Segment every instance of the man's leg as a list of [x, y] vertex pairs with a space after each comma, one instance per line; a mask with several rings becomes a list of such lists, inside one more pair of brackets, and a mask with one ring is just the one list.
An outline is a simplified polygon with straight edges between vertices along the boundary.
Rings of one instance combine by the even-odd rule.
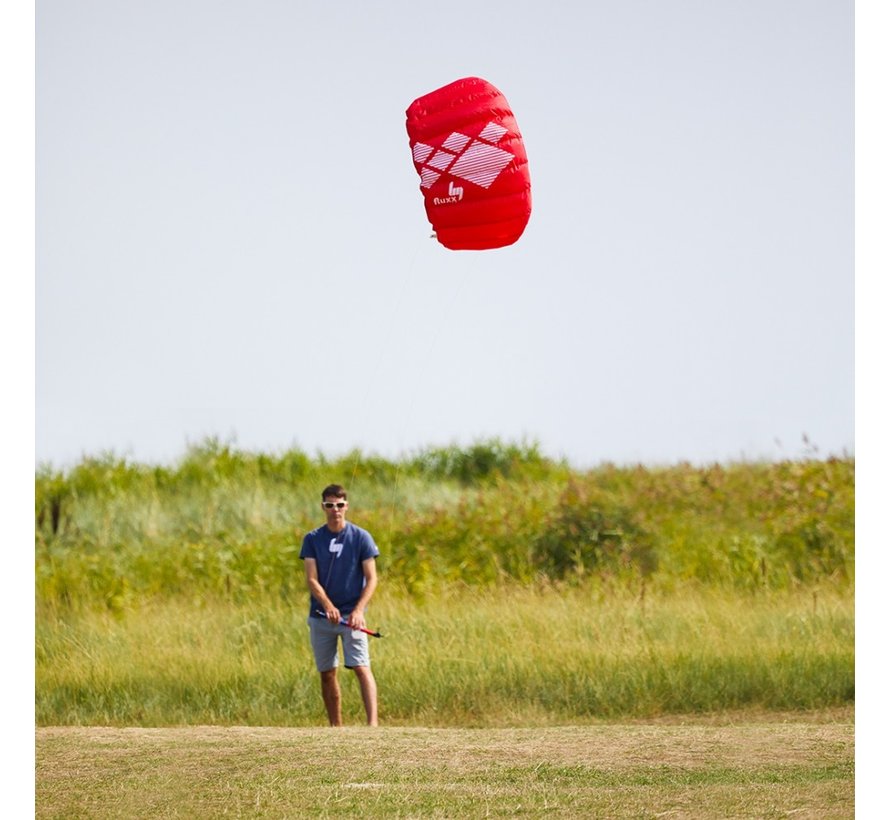
[[326, 671], [321, 672], [321, 685], [323, 701], [326, 708], [329, 720], [331, 726], [337, 727], [342, 726], [341, 699], [341, 695], [337, 675], [337, 667]]
[[358, 679], [369, 726], [378, 726], [377, 698], [377, 691], [376, 682], [370, 667], [368, 666], [355, 666], [354, 670]]

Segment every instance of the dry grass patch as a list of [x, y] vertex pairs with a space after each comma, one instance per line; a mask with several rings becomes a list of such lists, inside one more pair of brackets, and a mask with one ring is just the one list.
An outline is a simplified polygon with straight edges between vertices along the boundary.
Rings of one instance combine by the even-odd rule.
[[611, 724], [525, 729], [432, 729], [403, 727], [328, 729], [223, 727], [137, 728], [51, 727], [37, 729], [37, 817], [325, 817], [348, 816], [389, 817], [573, 816], [758, 817], [852, 817], [854, 799], [852, 710], [791, 721], [705, 719], [679, 724]]

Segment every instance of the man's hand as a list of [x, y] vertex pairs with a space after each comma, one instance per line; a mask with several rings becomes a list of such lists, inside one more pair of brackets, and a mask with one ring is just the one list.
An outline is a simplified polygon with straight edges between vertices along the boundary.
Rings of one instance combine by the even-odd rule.
[[327, 620], [335, 624], [340, 623], [341, 615], [339, 611], [333, 604], [326, 605], [325, 613]]
[[363, 609], [355, 608], [350, 614], [348, 618], [348, 626], [353, 629], [361, 629], [366, 627]]

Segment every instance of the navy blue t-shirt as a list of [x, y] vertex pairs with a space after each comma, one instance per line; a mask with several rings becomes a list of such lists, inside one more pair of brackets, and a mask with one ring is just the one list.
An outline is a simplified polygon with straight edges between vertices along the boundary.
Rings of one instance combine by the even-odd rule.
[[[365, 585], [362, 561], [379, 556], [379, 551], [370, 533], [347, 521], [343, 530], [338, 533], [333, 532], [324, 525], [308, 533], [304, 537], [300, 554], [301, 559], [312, 558], [317, 562], [318, 578], [329, 598], [344, 616], [349, 614], [358, 602]], [[325, 608], [310, 594], [310, 615], [316, 615], [315, 610]]]

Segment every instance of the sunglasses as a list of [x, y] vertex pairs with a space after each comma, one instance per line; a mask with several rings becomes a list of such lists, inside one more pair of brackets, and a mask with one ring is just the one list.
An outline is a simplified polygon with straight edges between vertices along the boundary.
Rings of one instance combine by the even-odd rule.
[[323, 507], [328, 510], [336, 508], [336, 509], [341, 510], [346, 507], [347, 502], [343, 501], [333, 502], [325, 501], [321, 503]]

